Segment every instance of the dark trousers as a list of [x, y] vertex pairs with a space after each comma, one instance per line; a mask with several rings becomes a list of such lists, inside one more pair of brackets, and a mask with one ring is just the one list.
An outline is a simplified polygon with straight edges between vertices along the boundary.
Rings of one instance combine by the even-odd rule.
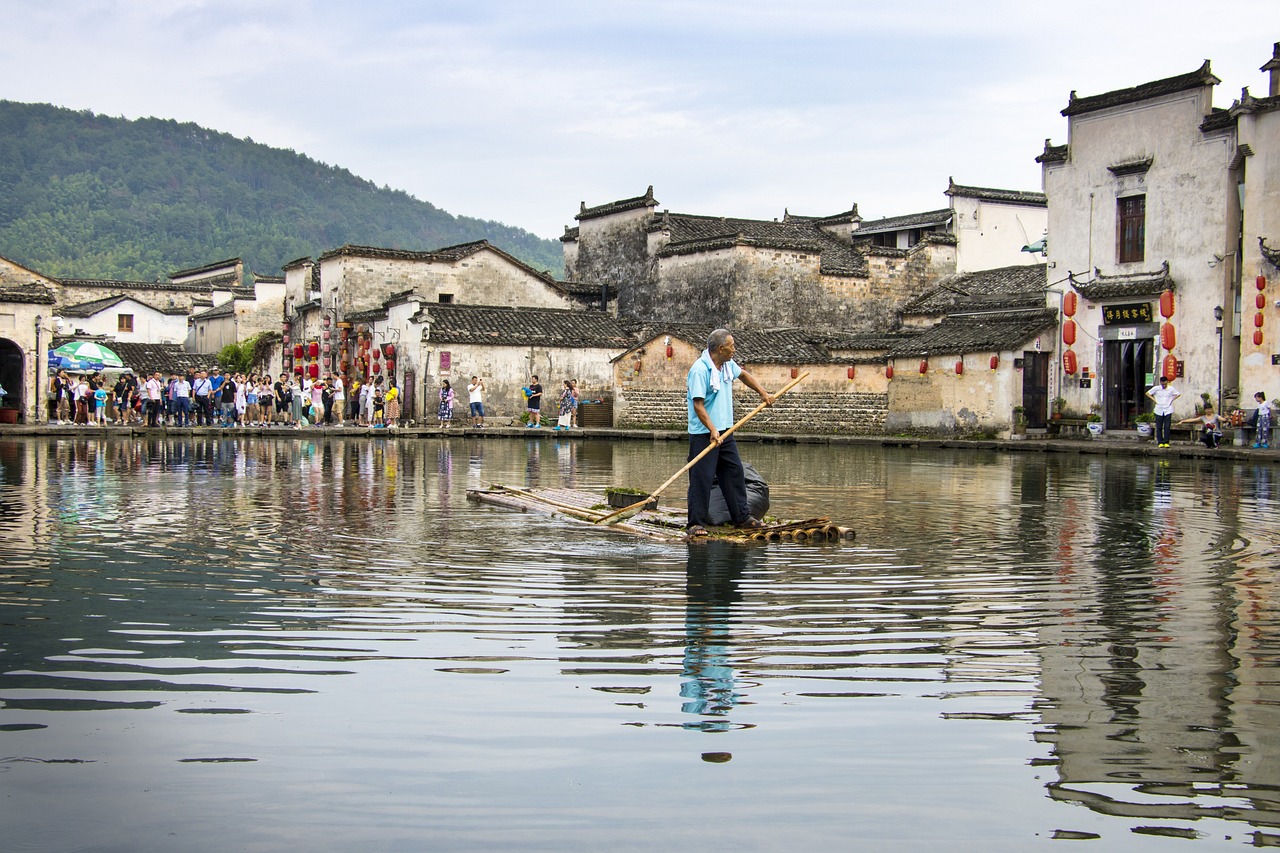
[[1170, 444], [1170, 438], [1172, 419], [1172, 414], [1155, 414], [1155, 431], [1157, 444]]
[[[710, 525], [709, 507], [712, 485], [717, 479], [733, 524], [740, 524], [748, 518], [750, 513], [746, 489], [744, 468], [733, 437], [729, 436], [689, 470], [688, 507], [687, 525]], [[689, 435], [689, 460], [706, 449], [712, 440], [709, 433]]]
[[190, 411], [190, 398], [186, 397], [178, 397], [173, 400], [175, 411], [175, 416], [177, 425], [182, 427], [189, 426], [191, 418]]
[[160, 415], [162, 410], [163, 402], [160, 400], [147, 400], [147, 420], [148, 426], [154, 427], [158, 425]]
[[211, 399], [209, 395], [199, 395], [195, 397], [196, 405], [196, 420], [199, 426], [210, 426], [212, 421], [212, 410]]

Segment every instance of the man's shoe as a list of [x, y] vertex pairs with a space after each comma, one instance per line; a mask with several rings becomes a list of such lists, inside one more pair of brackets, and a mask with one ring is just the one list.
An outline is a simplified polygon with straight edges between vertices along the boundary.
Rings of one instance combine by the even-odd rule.
[[735, 526], [739, 529], [760, 529], [766, 526], [758, 519], [750, 515], [746, 520]]
[[690, 538], [704, 538], [710, 535], [704, 526], [695, 524], [688, 527], [687, 532], [687, 536]]

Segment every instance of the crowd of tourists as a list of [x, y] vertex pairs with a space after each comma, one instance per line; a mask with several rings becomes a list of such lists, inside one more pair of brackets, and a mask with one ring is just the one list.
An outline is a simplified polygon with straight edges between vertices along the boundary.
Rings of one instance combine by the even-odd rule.
[[142, 377], [125, 370], [112, 381], [103, 374], [71, 374], [64, 370], [51, 377], [47, 396], [50, 423], [86, 425], [127, 425], [240, 428], [246, 427], [363, 426], [375, 428], [397, 428], [401, 410], [400, 391], [394, 378], [377, 377], [366, 383], [354, 380], [349, 389], [340, 375], [328, 374], [315, 379], [282, 373], [273, 381], [268, 374], [226, 372], [216, 368], [209, 371], [172, 372], [166, 376], [161, 370]]

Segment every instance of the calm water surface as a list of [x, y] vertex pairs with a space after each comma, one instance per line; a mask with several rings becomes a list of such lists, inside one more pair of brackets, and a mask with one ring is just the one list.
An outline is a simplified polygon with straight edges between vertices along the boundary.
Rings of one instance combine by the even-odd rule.
[[5, 851], [280, 851], [1019, 850], [1084, 843], [1092, 851], [1280, 846], [1279, 468], [1260, 465], [1056, 455], [744, 445], [746, 455], [772, 483], [773, 512], [794, 517], [825, 514], [860, 531], [855, 544], [668, 545], [466, 501], [466, 490], [493, 482], [527, 486], [656, 486], [684, 462], [680, 443], [539, 440], [165, 439], [0, 440], [0, 823]]

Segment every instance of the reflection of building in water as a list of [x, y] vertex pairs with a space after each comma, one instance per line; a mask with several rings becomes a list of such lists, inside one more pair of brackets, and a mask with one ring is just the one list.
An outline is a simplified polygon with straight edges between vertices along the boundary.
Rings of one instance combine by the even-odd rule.
[[[1205, 478], [1191, 485], [1172, 480], [1164, 464], [1106, 465], [1101, 472], [1097, 511], [1078, 535], [1092, 538], [1090, 565], [1079, 565], [1061, 587], [1060, 618], [1041, 630], [1041, 697], [1038, 706], [1045, 728], [1037, 738], [1053, 747], [1059, 778], [1048, 787], [1053, 798], [1080, 802], [1099, 812], [1136, 818], [1193, 819], [1211, 817], [1241, 820], [1257, 826], [1280, 826], [1280, 739], [1258, 734], [1280, 731], [1272, 657], [1276, 621], [1272, 594], [1274, 559], [1264, 577], [1249, 578], [1239, 559], [1225, 556], [1234, 537], [1232, 528], [1183, 523], [1186, 513], [1222, 502], [1204, 488], [1235, 488], [1229, 479]], [[1248, 611], [1264, 600], [1267, 613]]]
[[680, 707], [683, 713], [700, 716], [702, 720], [682, 724], [686, 728], [708, 731], [725, 731], [733, 726], [728, 716], [743, 699], [731, 661], [732, 639], [730, 627], [733, 605], [741, 599], [737, 586], [742, 576], [746, 562], [755, 549], [726, 542], [693, 543], [689, 549], [686, 586], [685, 647], [680, 694], [685, 700]]
[[[11, 555], [27, 550], [16, 545], [33, 541], [46, 541], [50, 527], [50, 517], [48, 464], [42, 444], [21, 440], [0, 440], [0, 552]], [[32, 557], [42, 570], [50, 565], [49, 555], [37, 552]]]

